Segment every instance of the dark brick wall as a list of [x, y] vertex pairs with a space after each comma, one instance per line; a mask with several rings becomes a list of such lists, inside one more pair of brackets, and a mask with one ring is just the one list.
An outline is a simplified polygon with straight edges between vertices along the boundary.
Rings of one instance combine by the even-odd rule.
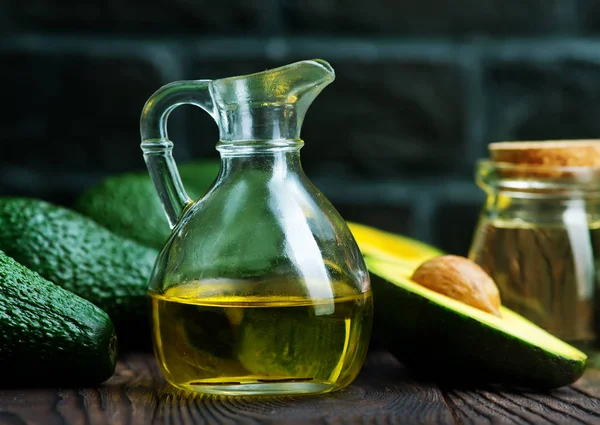
[[[335, 67], [337, 80], [323, 91], [310, 109], [303, 128], [303, 165], [308, 174], [347, 218], [412, 236], [464, 255], [467, 251], [484, 195], [473, 183], [474, 160], [485, 155], [488, 142], [507, 139], [598, 138], [600, 131], [600, 24], [600, 7], [593, 0], [461, 0], [457, 1], [327, 0], [307, 2], [295, 0], [238, 0], [225, 3], [206, 0], [111, 0], [100, 2], [33, 0], [7, 0], [0, 3], [0, 78], [5, 106], [0, 118], [0, 139], [4, 147], [0, 160], [0, 192], [35, 196], [68, 205], [79, 192], [107, 174], [144, 168], [139, 142], [138, 121], [142, 105], [154, 90], [172, 80], [198, 78], [215, 78], [251, 72], [307, 58], [322, 57]], [[216, 156], [217, 129], [208, 116], [194, 107], [182, 107], [172, 114], [169, 126], [177, 160]]]

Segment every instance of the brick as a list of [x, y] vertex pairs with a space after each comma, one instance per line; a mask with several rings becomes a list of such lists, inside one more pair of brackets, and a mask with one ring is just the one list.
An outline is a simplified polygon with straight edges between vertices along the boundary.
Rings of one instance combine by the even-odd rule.
[[[0, 125], [3, 129], [1, 139], [6, 148], [0, 158], [0, 167], [28, 171], [35, 175], [29, 180], [38, 185], [40, 176], [60, 172], [63, 180], [72, 172], [74, 179], [80, 179], [79, 175], [104, 175], [112, 173], [145, 168], [140, 147], [139, 120], [142, 107], [147, 99], [167, 79], [151, 63], [131, 55], [126, 57], [99, 57], [81, 53], [58, 54], [35, 52], [0, 52], [0, 78], [3, 82], [4, 97], [11, 100], [11, 104], [0, 117]], [[55, 189], [60, 192], [65, 186], [64, 181], [55, 184]], [[50, 196], [52, 187], [44, 187], [44, 192]]]
[[578, 0], [573, 3], [576, 3], [578, 7], [578, 15], [580, 23], [584, 29], [588, 32], [593, 33], [598, 33], [600, 30], [600, 3], [594, 0]]
[[312, 164], [326, 166], [330, 163], [342, 163], [353, 173], [365, 176], [382, 177], [428, 173], [438, 173], [452, 168], [461, 157], [464, 147], [465, 85], [463, 69], [455, 63], [416, 60], [403, 62], [366, 63], [349, 61], [338, 61], [333, 64], [336, 69], [336, 80], [320, 94], [311, 107], [304, 123], [302, 135], [307, 144], [302, 152], [308, 167]]
[[[539, 57], [534, 53], [501, 60], [492, 60], [487, 65], [484, 78], [488, 131], [485, 140], [490, 142], [505, 140], [537, 140], [560, 139], [596, 138], [600, 132], [600, 122], [597, 117], [600, 113], [600, 105], [597, 101], [600, 95], [600, 55], [577, 58], [578, 47], [568, 45], [563, 51]], [[486, 154], [485, 146], [481, 145], [481, 155]]]
[[334, 206], [345, 220], [352, 221], [382, 229], [391, 232], [404, 235], [412, 235], [414, 231], [412, 209], [410, 205], [391, 205], [387, 203], [368, 202], [360, 203], [350, 203], [338, 201], [334, 199], [331, 200]]
[[[376, 177], [406, 175], [417, 173], [440, 173], [453, 167], [464, 158], [466, 76], [462, 66], [452, 61], [437, 61], [433, 59], [377, 62], [367, 62], [350, 59], [331, 60], [336, 72], [336, 80], [319, 95], [309, 109], [304, 122], [301, 135], [306, 144], [302, 150], [303, 165], [308, 172], [322, 172], [339, 166], [356, 175]], [[287, 57], [278, 61], [255, 59], [244, 60], [198, 61], [193, 64], [194, 78], [210, 78], [238, 75], [292, 62], [300, 58]], [[216, 130], [207, 128], [214, 125], [205, 118], [193, 118], [200, 124], [194, 124], [194, 143], [212, 147], [215, 143]], [[323, 52], [315, 52], [304, 57], [320, 56]]]
[[332, 0], [309, 2], [298, 0], [286, 0], [283, 4], [283, 15], [287, 25], [297, 31], [308, 31], [328, 34], [332, 32], [352, 34], [384, 34], [388, 33], [411, 34], [446, 34], [459, 35], [471, 33], [498, 34], [525, 34], [555, 32], [561, 32], [570, 28], [573, 3], [569, 0], [470, 0], [448, 1], [435, 0], [409, 1], [380, 0], [370, 1], [352, 0], [348, 1]]
[[456, 202], [448, 201], [437, 207], [434, 217], [433, 225], [435, 236], [435, 245], [444, 251], [453, 254], [467, 256], [474, 234], [479, 216], [482, 206], [481, 202], [474, 202], [460, 201]]
[[270, 2], [257, 2], [250, 0], [238, 0], [225, 4], [218, 2], [203, 0], [179, 0], [175, 1], [163, 0], [142, 1], [138, 0], [107, 0], [100, 2], [81, 2], [73, 0], [62, 1], [58, 3], [50, 0], [9, 0], [11, 13], [24, 27], [71, 30], [112, 32], [116, 30], [122, 32], [161, 32], [213, 32], [226, 33], [248, 31], [254, 31], [259, 28]]
[[8, 12], [8, 5], [4, 2], [0, 2], [0, 36], [8, 35], [16, 29], [12, 18]]
[[0, 196], [19, 196], [32, 197], [46, 200], [50, 202], [68, 207], [72, 206], [76, 198], [85, 188], [89, 187], [98, 181], [104, 175], [91, 175], [87, 173], [76, 173], [37, 167], [33, 168], [21, 167], [10, 167], [2, 166], [2, 170], [0, 173]]

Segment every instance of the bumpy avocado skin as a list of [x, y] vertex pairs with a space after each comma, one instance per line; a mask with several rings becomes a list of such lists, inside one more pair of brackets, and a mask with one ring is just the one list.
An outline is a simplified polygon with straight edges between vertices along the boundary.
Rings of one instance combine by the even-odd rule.
[[[122, 236], [158, 250], [162, 249], [171, 232], [162, 206], [148, 172], [134, 172], [109, 177], [93, 187], [85, 191], [75, 202], [74, 209], [79, 212], [91, 218], [108, 229]], [[220, 162], [207, 160], [187, 163], [179, 167], [179, 172], [185, 188], [191, 199], [196, 199], [203, 195], [215, 180], [220, 168]]]
[[548, 352], [537, 346], [534, 341], [525, 341], [485, 325], [460, 312], [455, 311], [417, 294], [397, 286], [371, 271], [371, 280], [375, 302], [374, 334], [399, 360], [420, 374], [438, 382], [450, 385], [476, 386], [498, 384], [510, 387], [521, 387], [543, 390], [553, 389], [572, 383], [582, 376], [587, 363], [579, 359], [571, 359]]
[[112, 233], [92, 220], [74, 211], [40, 200], [25, 198], [2, 197], [0, 201], [0, 249], [20, 263], [61, 287], [76, 294], [98, 306], [108, 314], [115, 325], [121, 346], [149, 346], [151, 340], [149, 328], [147, 291], [149, 278], [158, 252]]
[[0, 380], [0, 387], [85, 386], [99, 385], [114, 373], [117, 351], [115, 330], [109, 316], [102, 310], [78, 296], [61, 288], [20, 264], [0, 251], [0, 364], [4, 371]]

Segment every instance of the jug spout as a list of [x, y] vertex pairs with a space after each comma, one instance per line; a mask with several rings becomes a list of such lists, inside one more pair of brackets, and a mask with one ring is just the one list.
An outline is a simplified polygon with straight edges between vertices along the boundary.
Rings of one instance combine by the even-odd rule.
[[211, 92], [214, 102], [216, 117], [219, 125], [221, 142], [284, 140], [300, 139], [300, 131], [306, 112], [314, 100], [323, 89], [335, 79], [334, 69], [326, 61], [319, 59], [302, 61], [252, 74], [215, 80], [211, 84]]

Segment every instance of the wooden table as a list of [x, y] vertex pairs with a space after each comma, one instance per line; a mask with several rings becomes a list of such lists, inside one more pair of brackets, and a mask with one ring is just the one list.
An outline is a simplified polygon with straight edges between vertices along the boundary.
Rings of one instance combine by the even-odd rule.
[[260, 423], [311, 424], [484, 424], [488, 423], [511, 424], [600, 424], [600, 370], [591, 369], [574, 385], [545, 393], [507, 391], [491, 388], [464, 390], [442, 387], [411, 375], [393, 356], [384, 352], [373, 352], [369, 357], [358, 379], [348, 388], [328, 395], [299, 397], [239, 398], [220, 398], [191, 394], [169, 387], [160, 375], [152, 354], [132, 353], [124, 355], [118, 365], [115, 375], [106, 383], [98, 388], [30, 389], [0, 390], [0, 424], [213, 424], [256, 424]]

